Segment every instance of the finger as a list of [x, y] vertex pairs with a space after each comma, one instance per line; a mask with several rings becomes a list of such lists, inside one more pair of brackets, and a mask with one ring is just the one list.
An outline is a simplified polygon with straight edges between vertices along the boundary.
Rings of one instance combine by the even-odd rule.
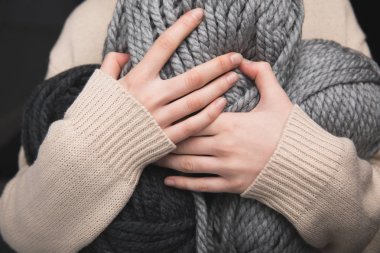
[[129, 59], [129, 55], [128, 54], [113, 52], [109, 52], [105, 57], [100, 69], [111, 76], [115, 79], [119, 79], [120, 74], [125, 64], [127, 63]]
[[238, 75], [234, 72], [231, 72], [219, 78], [205, 87], [175, 101], [167, 106], [162, 108], [160, 113], [165, 114], [166, 118], [164, 123], [168, 125], [194, 112], [198, 111], [202, 109], [214, 100], [219, 97], [224, 93], [228, 91], [238, 79]]
[[221, 133], [222, 125], [222, 123], [223, 125], [226, 119], [223, 117], [227, 115], [231, 112], [225, 112], [220, 115], [219, 115], [217, 119], [200, 131], [192, 135], [193, 137], [197, 137], [204, 136], [202, 137], [209, 136], [214, 136], [220, 133]]
[[221, 172], [221, 168], [222, 164], [220, 163], [220, 159], [215, 157], [209, 156], [203, 156], [181, 155], [169, 154], [153, 163], [161, 167], [171, 168], [171, 169], [179, 171], [186, 173], [203, 173], [218, 174]]
[[[167, 98], [171, 101], [174, 100], [202, 87], [213, 80], [227, 72], [230, 71], [239, 66], [243, 59], [242, 55], [237, 53], [228, 53], [230, 54], [223, 55], [196, 67], [185, 73], [174, 78], [167, 82], [168, 86], [166, 90], [171, 91]], [[233, 76], [236, 82], [238, 76]]]
[[240, 66], [241, 71], [249, 77], [255, 81], [258, 90], [262, 99], [269, 99], [272, 94], [277, 94], [273, 91], [279, 91], [280, 86], [276, 77], [275, 76], [269, 63], [265, 62], [253, 62], [245, 59]]
[[172, 153], [180, 155], [216, 155], [216, 152], [214, 151], [215, 145], [217, 145], [214, 140], [214, 138], [208, 137], [191, 137], [179, 143], [176, 148]]
[[203, 177], [199, 178], [180, 176], [171, 176], [164, 179], [166, 185], [180, 189], [193, 191], [200, 192], [211, 192], [215, 193], [220, 192], [229, 192], [229, 185], [227, 180], [221, 177]]
[[223, 109], [227, 102], [225, 98], [219, 98], [213, 102], [200, 112], [184, 120], [169, 127], [164, 130], [168, 137], [175, 143], [181, 142], [183, 140], [195, 134], [203, 129], [207, 126], [211, 124], [221, 113]]
[[198, 132], [194, 134], [193, 133], [193, 137], [198, 137], [213, 136], [217, 135], [218, 131], [217, 124], [217, 120], [215, 120], [215, 121], [205, 128]]
[[181, 17], [158, 38], [153, 45], [146, 54], [142, 61], [135, 67], [136, 71], [143, 71], [148, 76], [157, 76], [159, 72], [175, 51], [186, 37], [199, 25], [202, 20], [203, 16], [203, 9], [198, 8], [188, 12]]

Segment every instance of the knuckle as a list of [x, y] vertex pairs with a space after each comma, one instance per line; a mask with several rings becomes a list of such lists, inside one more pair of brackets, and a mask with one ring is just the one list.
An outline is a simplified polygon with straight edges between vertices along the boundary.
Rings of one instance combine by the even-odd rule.
[[200, 99], [194, 98], [190, 98], [186, 100], [186, 106], [189, 112], [190, 110], [191, 112], [198, 109], [202, 107], [202, 101]]
[[157, 121], [158, 125], [162, 128], [166, 128], [171, 122], [169, 117], [167, 116], [172, 114], [168, 114], [168, 112], [164, 110], [162, 110], [162, 108], [157, 109], [159, 110], [155, 110], [150, 112], [155, 120]]
[[195, 172], [195, 167], [194, 163], [191, 158], [184, 158], [181, 164], [181, 168], [183, 169], [183, 172], [187, 173], [191, 173]]
[[232, 67], [232, 63], [230, 59], [229, 60], [229, 56], [223, 56], [225, 57], [221, 57], [217, 58], [217, 63], [220, 69], [224, 71], [226, 71]]
[[230, 140], [225, 140], [221, 145], [217, 145], [216, 148], [215, 147], [217, 153], [222, 156], [230, 156], [232, 152], [236, 149], [236, 143], [234, 141]]
[[231, 83], [227, 77], [228, 76], [225, 76], [218, 87], [218, 91], [221, 93], [223, 93], [230, 88], [231, 84]]
[[174, 46], [174, 40], [170, 34], [168, 33], [166, 33], [162, 35], [157, 39], [156, 44], [160, 49], [160, 50], [169, 51], [173, 50]]
[[210, 122], [214, 120], [215, 120], [215, 119], [217, 116], [217, 112], [216, 107], [213, 107], [205, 111], [206, 116], [208, 121]]
[[168, 81], [164, 80], [157, 84], [157, 89], [155, 90], [156, 94], [160, 96], [160, 100], [162, 100], [163, 104], [168, 104], [170, 103], [178, 97], [175, 97], [176, 93], [172, 91], [174, 90], [168, 89], [162, 89], [163, 84], [165, 84], [170, 83]]
[[155, 98], [156, 104], [162, 106], [160, 105], [165, 105], [169, 100], [169, 96], [167, 90], [161, 90], [157, 89], [159, 90], [152, 90], [153, 94], [156, 94]]
[[208, 192], [210, 188], [209, 187], [206, 183], [202, 182], [201, 182], [195, 186], [195, 190], [201, 192]]
[[267, 71], [271, 69], [271, 65], [267, 62], [262, 61], [262, 62], [257, 63], [260, 65], [258, 65], [259, 69], [263, 71]]
[[159, 85], [162, 83], [156, 84], [151, 84], [146, 86], [148, 87], [141, 87], [141, 83], [139, 83], [141, 91], [141, 94], [146, 96], [146, 99], [149, 99], [155, 105], [159, 106], [163, 106], [168, 103], [166, 103], [168, 96], [169, 98], [168, 91], [169, 90], [162, 89], [162, 84], [160, 88]]
[[185, 79], [185, 85], [191, 89], [193, 89], [193, 87], [197, 87], [201, 82], [202, 81], [201, 78], [200, 74], [194, 69], [194, 70], [189, 71]]
[[161, 94], [162, 95], [158, 95], [156, 98], [156, 104], [160, 106], [160, 105], [164, 105], [167, 100], [167, 97]]
[[183, 126], [182, 128], [182, 132], [187, 136], [191, 135], [194, 131], [194, 127], [192, 123], [190, 123], [192, 122], [188, 120]]
[[220, 156], [226, 156], [228, 153], [228, 149], [223, 145], [216, 145], [215, 150], [216, 154]]
[[156, 102], [155, 98], [156, 99], [154, 95], [148, 92], [145, 92], [140, 95], [140, 100], [142, 104], [146, 107], [150, 108], [155, 107], [156, 103]]

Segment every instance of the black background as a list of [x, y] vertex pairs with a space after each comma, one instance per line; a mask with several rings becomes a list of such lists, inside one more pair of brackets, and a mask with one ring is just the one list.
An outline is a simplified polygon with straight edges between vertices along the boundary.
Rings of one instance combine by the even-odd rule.
[[[1, 82], [0, 89], [0, 192], [6, 181], [17, 172], [17, 156], [20, 144], [20, 125], [23, 106], [33, 87], [43, 80], [48, 62], [48, 55], [60, 32], [65, 19], [81, 0], [0, 0], [0, 78]], [[366, 35], [374, 59], [379, 63], [380, 57], [380, 38], [377, 27], [379, 23], [376, 1], [352, 0], [354, 9], [360, 24]], [[0, 238], [0, 253], [13, 252], [3, 244]]]

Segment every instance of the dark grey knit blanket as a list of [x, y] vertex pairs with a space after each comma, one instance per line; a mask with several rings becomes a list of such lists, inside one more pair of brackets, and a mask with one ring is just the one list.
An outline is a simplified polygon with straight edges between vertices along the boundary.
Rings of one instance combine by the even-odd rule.
[[[302, 0], [118, 0], [112, 21], [109, 26], [103, 54], [113, 51], [130, 53], [132, 59], [122, 72], [123, 76], [140, 61], [158, 36], [185, 12], [198, 6], [205, 10], [205, 19], [195, 31], [187, 38], [173, 55], [160, 74], [163, 79], [171, 78], [218, 56], [232, 51], [239, 52], [246, 58], [256, 61], [266, 61], [271, 64], [280, 83], [293, 102], [298, 104], [315, 122], [334, 135], [350, 138], [354, 143], [361, 158], [368, 159], [380, 148], [380, 70], [376, 63], [362, 54], [331, 41], [319, 40], [300, 40], [304, 13]], [[292, 225], [282, 215], [252, 199], [244, 199], [234, 194], [205, 194], [182, 191], [166, 187], [163, 183], [164, 176], [178, 172], [150, 165], [144, 171], [135, 191], [127, 205], [101, 235], [81, 252], [239, 252], [282, 253], [309, 252], [313, 249], [305, 243]], [[61, 117], [83, 87], [94, 69], [99, 66], [79, 66], [47, 81], [34, 94], [25, 113], [22, 141], [29, 163], [33, 161], [50, 124]], [[250, 111], [257, 105], [260, 95], [250, 80], [237, 70], [240, 76], [239, 82], [224, 95], [228, 101], [225, 111], [234, 112]]]

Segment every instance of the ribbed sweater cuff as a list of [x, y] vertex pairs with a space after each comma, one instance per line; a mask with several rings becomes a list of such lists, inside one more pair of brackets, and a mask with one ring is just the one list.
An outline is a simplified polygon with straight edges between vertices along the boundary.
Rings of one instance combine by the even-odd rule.
[[315, 122], [295, 103], [275, 151], [266, 165], [254, 182], [240, 195], [243, 197], [256, 199], [293, 220], [305, 213], [316, 200], [320, 194], [323, 194], [325, 188], [334, 177], [341, 165], [342, 158], [344, 154], [344, 139], [333, 135], [323, 129]]
[[[101, 70], [97, 69], [89, 80], [85, 87], [65, 114], [65, 118], [69, 120], [79, 135], [87, 140], [92, 150], [94, 150], [99, 158], [104, 161], [118, 173], [122, 176], [130, 178], [137, 174], [148, 164], [155, 161], [174, 150], [176, 146], [167, 136], [147, 109], [113, 78]], [[138, 168], [135, 172], [127, 171], [131, 168]]]

